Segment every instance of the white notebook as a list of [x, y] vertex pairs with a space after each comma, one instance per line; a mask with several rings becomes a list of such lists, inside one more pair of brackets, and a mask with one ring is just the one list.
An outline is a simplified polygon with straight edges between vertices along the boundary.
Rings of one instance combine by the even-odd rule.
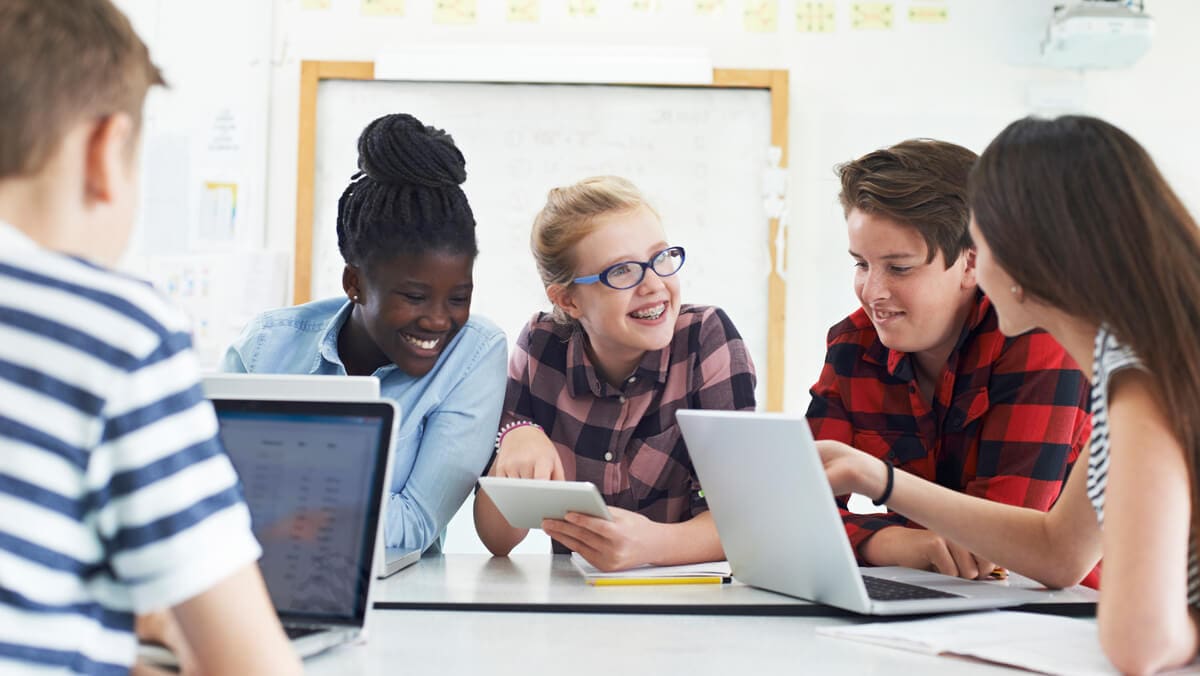
[[989, 611], [910, 621], [820, 627], [815, 630], [818, 634], [872, 643], [934, 655], [962, 656], [1043, 673], [1069, 675], [1118, 674], [1101, 651], [1095, 622], [1091, 620], [1016, 611]]
[[672, 566], [660, 566], [644, 565], [624, 570], [612, 572], [603, 572], [593, 566], [577, 553], [572, 553], [571, 559], [573, 563], [587, 579], [651, 578], [718, 577], [727, 578], [731, 576], [731, 569], [728, 561], [721, 561]]

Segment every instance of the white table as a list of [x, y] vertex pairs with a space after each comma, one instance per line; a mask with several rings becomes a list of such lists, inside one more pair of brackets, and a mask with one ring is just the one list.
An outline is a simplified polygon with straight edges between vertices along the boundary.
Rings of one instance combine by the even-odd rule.
[[316, 676], [340, 674], [514, 676], [624, 676], [629, 675], [742, 676], [778, 674], [931, 675], [1027, 673], [951, 658], [930, 656], [813, 634], [817, 626], [852, 623], [846, 618], [685, 615], [646, 615], [432, 611], [378, 611], [372, 616], [367, 644], [342, 647], [305, 661], [306, 673]]
[[[440, 610], [651, 613], [819, 616], [854, 616], [844, 611], [752, 587], [736, 582], [724, 585], [588, 586], [567, 555], [519, 555], [503, 558], [472, 554], [428, 555], [417, 564], [377, 584], [375, 596], [376, 608], [392, 610]], [[1081, 586], [1069, 590], [1047, 591], [1042, 606], [1060, 608], [1070, 614], [1092, 614], [1099, 593]], [[1042, 588], [1029, 579], [1013, 575], [1008, 582], [991, 582], [1029, 588]]]
[[[1000, 667], [944, 657], [935, 657], [815, 635], [815, 627], [873, 620], [739, 584], [602, 587], [588, 587], [566, 556], [524, 555], [504, 559], [462, 554], [430, 557], [378, 585], [366, 643], [343, 647], [305, 662], [309, 674], [547, 674], [570, 676], [618, 676], [625, 673], [742, 676], [748, 673], [959, 674], [1015, 673]], [[1098, 595], [1092, 590], [1077, 588], [1047, 593], [1048, 603], [1093, 603]], [[1011, 583], [1031, 587], [1031, 582], [1017, 577]]]

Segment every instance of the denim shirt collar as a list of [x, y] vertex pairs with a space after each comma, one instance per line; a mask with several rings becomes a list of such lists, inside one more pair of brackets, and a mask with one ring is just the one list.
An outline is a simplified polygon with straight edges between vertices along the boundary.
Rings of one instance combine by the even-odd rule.
[[[322, 361], [336, 366], [341, 375], [346, 375], [347, 371], [338, 351], [338, 341], [341, 330], [349, 319], [353, 309], [353, 303], [347, 300], [339, 310], [333, 314], [323, 329], [318, 350], [311, 368], [310, 373], [321, 373]], [[377, 369], [372, 375], [382, 379], [398, 368], [394, 363], [389, 363]]]

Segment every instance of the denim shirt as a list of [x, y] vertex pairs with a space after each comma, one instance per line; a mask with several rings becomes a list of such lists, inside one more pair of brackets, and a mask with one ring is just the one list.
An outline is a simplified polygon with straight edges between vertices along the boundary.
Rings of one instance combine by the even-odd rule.
[[[464, 501], [490, 457], [502, 407], [506, 382], [506, 338], [498, 326], [474, 314], [447, 346], [429, 373], [416, 379], [390, 363], [372, 373], [380, 382], [381, 395], [397, 402], [401, 411], [391, 486], [385, 513], [385, 540], [388, 547], [426, 550], [438, 544], [439, 536]], [[353, 305], [344, 299], [334, 298], [265, 312], [250, 322], [226, 353], [221, 370], [232, 372], [347, 375], [337, 348], [339, 332], [349, 317]]]

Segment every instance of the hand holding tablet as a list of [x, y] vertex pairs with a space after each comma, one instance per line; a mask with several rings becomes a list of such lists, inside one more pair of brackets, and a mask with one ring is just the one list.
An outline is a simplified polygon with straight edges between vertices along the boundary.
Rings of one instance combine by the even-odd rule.
[[612, 517], [595, 485], [589, 482], [561, 481], [491, 477], [484, 476], [479, 479], [480, 488], [486, 493], [509, 524], [515, 528], [540, 529], [543, 518], [562, 520], [568, 512], [575, 512], [611, 521]]

